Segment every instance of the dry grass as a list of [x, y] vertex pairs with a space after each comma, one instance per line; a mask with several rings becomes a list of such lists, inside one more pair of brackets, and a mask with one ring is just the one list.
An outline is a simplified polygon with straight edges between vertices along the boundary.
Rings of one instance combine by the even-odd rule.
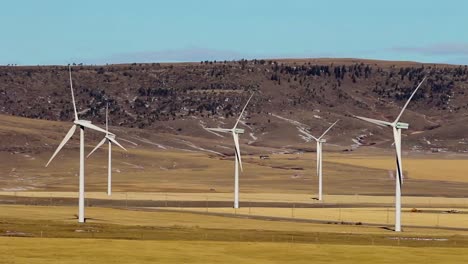
[[[147, 192], [206, 193], [212, 191], [224, 193], [233, 192], [233, 161], [220, 159], [201, 153], [191, 153], [172, 151], [157, 151], [145, 149], [138, 150], [134, 149], [127, 154], [116, 150], [113, 156], [113, 190], [119, 192]], [[65, 149], [48, 168], [43, 167], [51, 153], [13, 154], [0, 152], [0, 158], [5, 161], [0, 164], [0, 184], [4, 190], [22, 190], [31, 188], [43, 191], [76, 191], [78, 164], [78, 152], [72, 149]], [[241, 191], [245, 193], [276, 193], [299, 194], [316, 194], [317, 179], [315, 173], [314, 157], [311, 153], [303, 155], [273, 155], [270, 160], [261, 160], [256, 157], [244, 156], [245, 171], [241, 176]], [[392, 195], [394, 183], [387, 173], [393, 166], [391, 156], [370, 161], [364, 156], [352, 157], [342, 154], [334, 154], [325, 156], [324, 171], [324, 190], [326, 194], [369, 194]], [[452, 160], [448, 159], [430, 160], [429, 166], [424, 159], [405, 159], [405, 167], [410, 179], [404, 187], [404, 195], [431, 196], [465, 196], [464, 186], [468, 186], [465, 175], [468, 168], [463, 160]], [[86, 166], [86, 179], [87, 191], [106, 191], [107, 156], [105, 151], [98, 151], [92, 160], [88, 160]], [[438, 173], [446, 168], [446, 174]], [[86, 151], [92, 150], [90, 145]]]
[[[252, 202], [283, 202], [288, 203], [292, 206], [300, 203], [321, 205], [320, 204], [354, 205], [359, 204], [383, 204], [393, 206], [394, 202], [394, 196], [345, 195], [324, 195], [324, 202], [314, 199], [316, 195], [304, 194], [278, 193], [246, 193], [240, 192], [240, 200], [244, 206], [248, 206]], [[103, 192], [86, 192], [86, 198], [93, 199], [101, 199], [113, 201], [137, 200], [156, 201], [199, 201], [203, 202], [218, 201], [233, 201], [233, 195], [231, 192], [227, 193], [222, 193], [210, 192], [206, 193], [192, 192], [185, 193], [175, 192], [115, 192], [110, 196]], [[430, 207], [461, 208], [468, 208], [468, 198], [429, 197], [411, 196], [402, 196], [402, 204], [408, 206], [425, 208]], [[63, 192], [31, 191], [5, 192], [0, 192], [1, 196], [40, 198], [78, 198], [78, 192]]]
[[[107, 208], [86, 208], [86, 217], [90, 218], [89, 223], [102, 223], [129, 226], [153, 226], [166, 227], [177, 226], [189, 228], [197, 227], [202, 228], [221, 229], [287, 231], [319, 232], [323, 231], [323, 225], [303, 223], [296, 223], [293, 225], [286, 225], [280, 222], [249, 219], [241, 220], [227, 217], [193, 214], [186, 212], [151, 212], [143, 211], [123, 210]], [[32, 206], [2, 206], [0, 213], [0, 219], [31, 219], [39, 221], [55, 221], [72, 224], [77, 223], [74, 215], [78, 212], [76, 207], [54, 207]], [[326, 228], [328, 232], [345, 232], [382, 233], [383, 231], [377, 228], [349, 226], [330, 226]]]
[[[318, 220], [343, 222], [359, 222], [392, 226], [394, 222], [394, 212], [393, 208], [268, 208], [254, 207], [250, 208], [246, 207], [237, 209], [229, 208], [188, 208], [182, 209], [187, 211], [212, 212], [230, 214], [237, 214], [257, 216], [281, 217], [288, 218], [309, 219]], [[402, 221], [402, 225], [422, 226], [437, 227], [468, 228], [468, 210], [464, 209], [458, 209], [459, 213], [444, 213], [448, 209], [440, 208], [418, 208], [419, 212], [411, 212], [411, 208], [403, 208]], [[175, 211], [179, 208], [173, 208]]]
[[[278, 221], [268, 221], [252, 219], [245, 219], [190, 213], [190, 211], [207, 212], [217, 212], [231, 214], [236, 214], [255, 215], [292, 217], [303, 218], [334, 220], [338, 220], [339, 209], [316, 208], [312, 209], [303, 209], [295, 208], [293, 212], [292, 208], [243, 208], [235, 210], [231, 208], [199, 208], [181, 209], [176, 207], [174, 212], [160, 211], [141, 211], [91, 207], [86, 209], [86, 215], [89, 219], [87, 223], [91, 224], [104, 224], [124, 226], [140, 226], [171, 227], [175, 226], [189, 228], [198, 228], [232, 230], [260, 230], [294, 232], [327, 232], [373, 234], [386, 234], [390, 232], [378, 227], [374, 227], [347, 225], [329, 225], [309, 223], [298, 223], [290, 224]], [[35, 221], [54, 222], [75, 225], [77, 220], [74, 216], [78, 212], [76, 207], [27, 206], [15, 205], [4, 205], [0, 211], [0, 219], [20, 221]], [[383, 208], [363, 209], [341, 209], [341, 218], [349, 217], [356, 220], [361, 217], [369, 217], [385, 223], [387, 210]], [[405, 230], [405, 234], [422, 235], [428, 234], [441, 235], [467, 234], [463, 231], [440, 230], [434, 229], [421, 229], [409, 228]], [[440, 224], [457, 219], [466, 219], [466, 215], [448, 214], [440, 217]], [[403, 224], [414, 217], [403, 214]], [[457, 224], [465, 227], [466, 223], [458, 223]], [[427, 217], [429, 224], [432, 217]], [[394, 220], [390, 217], [390, 224]], [[427, 214], [421, 214], [423, 218]], [[393, 215], [390, 210], [388, 214]]]
[[[433, 158], [423, 158], [405, 157], [403, 160], [404, 171], [407, 171], [410, 179], [419, 179], [443, 181], [468, 182], [467, 171], [468, 173], [468, 164], [465, 159], [455, 158], [457, 159]], [[328, 161], [341, 164], [351, 165], [386, 170], [394, 170], [395, 164], [394, 156], [349, 156], [345, 157], [338, 155], [333, 155], [328, 160]]]
[[0, 237], [0, 263], [177, 263], [311, 263], [386, 263], [390, 262], [423, 263], [427, 261], [449, 263], [463, 263], [467, 261], [466, 248], [468, 241], [465, 232], [433, 229], [421, 229], [409, 228], [402, 234], [395, 234], [390, 231], [377, 227], [297, 223], [236, 218], [195, 214], [184, 212], [154, 212], [134, 211], [105, 208], [88, 208], [86, 216], [91, 217], [86, 224], [77, 224], [73, 215], [77, 208], [66, 207], [13, 206], [2, 206], [0, 213], [0, 234], [13, 233], [30, 235], [34, 237]]
[[40, 264], [63, 263], [221, 263], [343, 263], [468, 263], [468, 255], [465, 248], [413, 248], [405, 247], [334, 245], [321, 245], [293, 243], [239, 242], [163, 241], [146, 241], [79, 239], [41, 239], [19, 238], [0, 238], [0, 252], [3, 252], [0, 263], [33, 263]]
[[[86, 208], [86, 215], [90, 224], [94, 223], [127, 226], [150, 226], [167, 227], [176, 226], [190, 228], [194, 227], [211, 229], [238, 230], [258, 230], [304, 232], [324, 232], [385, 234], [389, 232], [378, 227], [373, 227], [346, 225], [328, 225], [308, 223], [301, 223], [287, 224], [277, 221], [268, 221], [252, 219], [245, 219], [190, 213], [190, 210], [201, 212], [216, 212], [236, 214], [254, 215], [277, 216], [291, 217], [292, 212], [296, 218], [308, 218], [332, 220], [338, 220], [339, 209], [316, 208], [312, 209], [303, 209], [295, 208], [294, 210], [286, 208], [282, 209], [276, 208], [243, 208], [235, 210], [231, 208], [189, 209], [174, 208], [176, 212], [158, 211], [141, 211], [106, 208], [93, 208]], [[0, 211], [0, 219], [57, 222], [67, 224], [76, 224], [76, 219], [77, 207], [62, 207], [38, 206], [4, 205]], [[386, 219], [387, 210], [383, 208], [365, 209], [354, 209], [341, 209], [342, 218], [349, 217], [357, 218], [361, 217], [370, 217], [377, 220]], [[429, 234], [462, 234], [467, 233], [462, 231], [438, 230], [430, 230], [407, 228], [405, 234]], [[454, 218], [461, 219], [466, 219], [466, 215], [448, 214], [440, 217], [441, 224]], [[403, 220], [411, 219], [413, 216], [406, 217], [404, 213]], [[465, 226], [466, 222], [457, 224]], [[429, 216], [427, 221], [432, 221]], [[394, 218], [390, 218], [391, 223]]]

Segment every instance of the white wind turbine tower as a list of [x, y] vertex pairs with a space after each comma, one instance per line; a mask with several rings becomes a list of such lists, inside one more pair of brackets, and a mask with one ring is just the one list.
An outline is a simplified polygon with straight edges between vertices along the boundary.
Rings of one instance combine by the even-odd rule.
[[79, 181], [79, 204], [78, 223], [85, 223], [84, 208], [84, 167], [85, 163], [84, 156], [84, 132], [85, 128], [89, 128], [89, 129], [104, 133], [108, 132], [99, 127], [92, 124], [91, 121], [84, 120], [80, 120], [78, 117], [75, 101], [72, 82], [71, 73], [71, 68], [69, 65], [70, 88], [71, 90], [72, 100], [74, 111], [74, 120], [73, 125], [64, 138], [48, 162], [45, 166], [47, 167], [51, 162], [73, 135], [77, 127], [81, 128], [80, 129], [80, 158]]
[[316, 156], [317, 166], [317, 175], [319, 179], [319, 187], [318, 200], [322, 202], [322, 145], [327, 141], [323, 138], [326, 134], [339, 120], [337, 120], [319, 137], [317, 138], [313, 136], [312, 136], [316, 141], [317, 146], [316, 148], [316, 152], [317, 158]]
[[426, 79], [426, 77], [421, 81], [411, 95], [394, 122], [390, 123], [390, 122], [373, 119], [364, 117], [356, 116], [355, 117], [362, 120], [381, 126], [387, 127], [391, 127], [393, 131], [395, 149], [396, 151], [396, 167], [397, 177], [395, 177], [396, 181], [395, 198], [395, 231], [400, 233], [401, 229], [401, 187], [403, 179], [402, 169], [401, 146], [401, 129], [408, 129], [410, 124], [399, 122], [399, 121], [403, 113], [410, 102], [412, 98]]
[[115, 144], [124, 150], [127, 151], [123, 146], [116, 141], [115, 136], [114, 134], [109, 133], [108, 124], [108, 104], [106, 107], [106, 135], [87, 156], [88, 159], [98, 148], [100, 148], [107, 140], [108, 144], [108, 188], [107, 192], [108, 196], [111, 196], [112, 171], [112, 164], [111, 166], [112, 159], [111, 155], [112, 149], [112, 144]]
[[237, 128], [237, 126], [246, 108], [254, 94], [252, 92], [252, 94], [245, 105], [243, 109], [233, 128], [229, 129], [219, 128], [208, 128], [206, 129], [212, 131], [217, 132], [230, 133], [232, 134], [235, 146], [235, 178], [234, 187], [235, 185], [234, 192], [234, 208], [239, 208], [239, 165], [242, 172], [243, 170], [241, 158], [239, 142], [239, 134], [243, 134], [245, 129], [241, 129]]

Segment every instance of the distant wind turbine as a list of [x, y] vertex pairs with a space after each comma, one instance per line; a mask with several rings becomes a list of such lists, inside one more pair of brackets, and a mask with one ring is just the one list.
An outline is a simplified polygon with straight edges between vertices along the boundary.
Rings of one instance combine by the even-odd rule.
[[115, 136], [114, 134], [109, 133], [108, 124], [108, 104], [106, 107], [106, 135], [87, 156], [88, 159], [98, 148], [100, 148], [107, 140], [108, 144], [108, 188], [107, 192], [108, 196], [111, 196], [112, 175], [112, 163], [111, 165], [112, 159], [111, 153], [112, 151], [112, 143], [116, 144], [118, 146], [124, 150], [127, 151], [123, 146], [116, 141]]
[[327, 141], [323, 138], [326, 134], [339, 120], [337, 120], [319, 137], [317, 138], [313, 136], [312, 136], [316, 141], [317, 147], [316, 151], [317, 159], [316, 157], [317, 165], [317, 175], [319, 179], [319, 187], [318, 200], [322, 201], [322, 145]]
[[416, 88], [411, 95], [399, 114], [393, 123], [388, 122], [359, 116], [353, 116], [359, 119], [384, 127], [391, 127], [393, 131], [395, 149], [396, 151], [396, 167], [397, 177], [395, 177], [396, 181], [395, 198], [395, 231], [400, 233], [401, 229], [401, 187], [403, 180], [402, 168], [401, 147], [401, 129], [408, 129], [410, 124], [399, 122], [402, 115], [413, 97], [423, 83], [426, 79], [425, 76]]
[[77, 127], [81, 128], [80, 129], [80, 158], [79, 181], [79, 204], [78, 223], [85, 223], [84, 208], [84, 176], [85, 178], [84, 169], [85, 162], [84, 159], [84, 132], [85, 128], [104, 133], [108, 132], [99, 127], [92, 124], [91, 121], [84, 120], [80, 120], [78, 117], [75, 101], [71, 73], [71, 67], [69, 66], [70, 89], [71, 89], [72, 100], [74, 112], [74, 120], [73, 125], [66, 135], [48, 162], [45, 166], [47, 167], [51, 162], [73, 135]]
[[232, 134], [235, 146], [235, 178], [234, 187], [235, 185], [234, 192], [234, 208], [239, 208], [239, 165], [242, 172], [243, 170], [239, 142], [239, 134], [244, 134], [244, 129], [236, 128], [246, 108], [254, 94], [252, 94], [245, 105], [235, 124], [233, 128], [229, 129], [219, 128], [207, 128], [207, 130], [217, 132], [230, 133]]

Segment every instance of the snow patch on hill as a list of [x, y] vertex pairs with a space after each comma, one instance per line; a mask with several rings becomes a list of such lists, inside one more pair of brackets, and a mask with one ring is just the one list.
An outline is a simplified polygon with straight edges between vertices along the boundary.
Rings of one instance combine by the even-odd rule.
[[223, 155], [222, 153], [212, 150], [203, 148], [199, 146], [197, 146], [191, 142], [185, 140], [179, 139], [179, 141], [187, 145], [188, 146], [201, 151], [213, 153], [219, 155]]
[[310, 142], [314, 140], [315, 140], [313, 135], [311, 135], [308, 131], [309, 127], [306, 125], [298, 121], [290, 119], [280, 116], [276, 114], [270, 114], [273, 116], [277, 118], [287, 122], [295, 126], [296, 126], [297, 129], [299, 133], [298, 135], [306, 142]]

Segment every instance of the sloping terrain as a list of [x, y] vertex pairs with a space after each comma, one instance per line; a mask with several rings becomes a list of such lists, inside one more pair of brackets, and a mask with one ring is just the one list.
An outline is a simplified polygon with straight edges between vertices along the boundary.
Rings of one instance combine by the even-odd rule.
[[[304, 59], [300, 60], [271, 60], [235, 61], [168, 64], [140, 64], [73, 67], [74, 84], [80, 117], [99, 123], [104, 123], [106, 103], [110, 105], [111, 123], [122, 128], [136, 128], [145, 129], [145, 133], [164, 133], [181, 136], [203, 138], [207, 140], [224, 140], [222, 136], [207, 132], [206, 127], [231, 127], [251, 92], [255, 93], [242, 124], [246, 131], [242, 138], [250, 145], [271, 148], [289, 148], [299, 150], [312, 150], [315, 144], [305, 144], [312, 138], [307, 134], [320, 135], [334, 120], [341, 120], [330, 133], [329, 143], [339, 145], [343, 149], [350, 149], [362, 144], [391, 147], [391, 132], [352, 118], [351, 114], [362, 115], [374, 118], [393, 120], [419, 81], [427, 74], [428, 80], [417, 94], [401, 121], [410, 122], [410, 129], [404, 132], [403, 148], [413, 150], [442, 150], [466, 152], [468, 143], [466, 139], [468, 98], [465, 92], [467, 88], [468, 70], [466, 66], [443, 65], [349, 59]], [[59, 121], [70, 121], [72, 117], [67, 67], [61, 66], [33, 66], [27, 67], [0, 67], [0, 113], [19, 116]], [[179, 145], [188, 145], [181, 140]]]
[[[113, 190], [119, 192], [164, 192], [187, 193], [232, 193], [234, 164], [232, 138], [206, 135], [198, 137], [167, 133], [156, 133], [150, 129], [142, 129], [119, 127], [110, 127], [110, 131], [117, 133], [117, 139], [127, 148], [128, 153], [113, 147]], [[54, 192], [75, 191], [77, 187], [78, 159], [78, 131], [47, 169], [46, 163], [72, 123], [31, 119], [0, 115], [0, 190], [13, 192], [18, 191], [50, 191]], [[292, 145], [285, 147], [287, 143], [279, 137], [268, 147], [249, 143], [250, 138], [243, 138], [242, 143], [244, 171], [241, 175], [241, 193], [310, 194], [312, 198], [317, 188], [315, 153], [296, 151]], [[324, 189], [326, 194], [392, 195], [394, 191], [393, 151], [371, 147], [363, 147], [353, 151], [342, 151], [344, 147], [326, 144], [324, 148]], [[468, 187], [466, 155], [460, 154], [424, 154], [416, 152], [404, 152], [404, 173], [406, 177], [404, 188], [404, 195], [429, 196], [465, 197]], [[107, 178], [107, 149], [103, 148], [86, 161], [86, 190], [97, 192], [106, 190]], [[101, 140], [101, 134], [85, 131], [86, 154]], [[298, 125], [284, 121], [284, 128], [298, 133]], [[313, 149], [314, 143], [310, 142], [296, 147]], [[424, 160], [431, 162], [431, 166], [424, 166]], [[267, 159], [259, 158], [266, 155]], [[440, 170], [440, 166], [447, 169]]]

